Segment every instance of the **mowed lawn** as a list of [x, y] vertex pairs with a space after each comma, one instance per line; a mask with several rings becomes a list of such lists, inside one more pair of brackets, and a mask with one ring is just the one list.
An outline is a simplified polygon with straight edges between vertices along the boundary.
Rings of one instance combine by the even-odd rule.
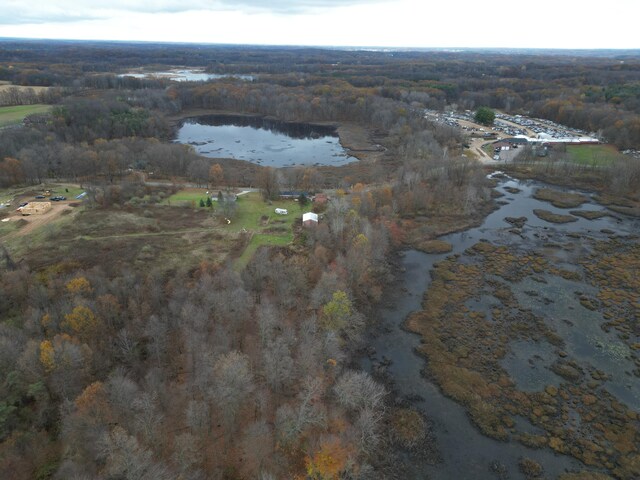
[[571, 161], [582, 165], [601, 166], [609, 165], [617, 158], [621, 155], [615, 147], [611, 145], [567, 145], [567, 152]]
[[[273, 201], [271, 205], [263, 201], [261, 194], [257, 192], [251, 192], [246, 194], [239, 196], [236, 202], [236, 210], [231, 219], [231, 223], [227, 225], [222, 224], [219, 228], [236, 233], [245, 232], [252, 234], [251, 241], [240, 257], [236, 260], [235, 267], [239, 269], [244, 268], [258, 248], [263, 245], [288, 245], [293, 239], [292, 225], [297, 218], [301, 218], [303, 211], [297, 202], [291, 201]], [[162, 202], [172, 206], [192, 206], [198, 209], [209, 209], [205, 207], [199, 207], [200, 200], [206, 201], [206, 189], [183, 189]], [[279, 215], [274, 212], [276, 208], [288, 209], [288, 215]], [[211, 209], [213, 214], [218, 204], [215, 200]], [[215, 198], [216, 192], [210, 192]]]
[[[206, 195], [207, 190], [202, 188], [188, 188], [179, 191], [166, 199], [161, 203], [173, 206], [179, 206], [183, 207], [188, 206], [198, 207], [200, 200], [206, 201], [207, 193]], [[217, 192], [209, 192], [215, 196]]]
[[52, 109], [50, 105], [37, 104], [35, 105], [26, 105], [18, 106], [0, 107], [0, 127], [17, 124], [20, 124], [26, 116], [33, 114], [45, 113]]

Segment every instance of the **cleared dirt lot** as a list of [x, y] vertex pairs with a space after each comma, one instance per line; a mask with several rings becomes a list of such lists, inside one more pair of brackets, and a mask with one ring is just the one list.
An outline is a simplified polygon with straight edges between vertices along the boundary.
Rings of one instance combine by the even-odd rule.
[[19, 229], [7, 234], [5, 238], [11, 238], [24, 236], [29, 234], [40, 227], [51, 223], [55, 221], [64, 214], [65, 211], [73, 212], [73, 208], [69, 206], [73, 202], [68, 200], [67, 201], [53, 202], [50, 210], [43, 214], [39, 214], [24, 216], [19, 212], [14, 210], [9, 217], [9, 222], [17, 222], [22, 220], [23, 225]]

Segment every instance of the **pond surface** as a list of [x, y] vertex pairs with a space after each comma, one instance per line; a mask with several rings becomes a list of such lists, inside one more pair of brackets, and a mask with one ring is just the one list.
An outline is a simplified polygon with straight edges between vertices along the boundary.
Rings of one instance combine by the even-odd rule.
[[193, 81], [206, 81], [224, 78], [235, 78], [246, 81], [253, 81], [254, 77], [250, 75], [230, 74], [219, 74], [207, 73], [202, 70], [190, 69], [174, 69], [176, 70], [151, 72], [136, 72], [120, 74], [119, 77], [130, 77], [142, 79], [167, 78], [172, 81], [180, 82]]
[[243, 116], [212, 115], [187, 119], [180, 127], [175, 142], [192, 145], [200, 155], [215, 158], [233, 158], [271, 167], [314, 166], [339, 166], [358, 161], [355, 157], [348, 155], [340, 143], [335, 127], [329, 126], [284, 122], [261, 117]]
[[[409, 313], [420, 309], [423, 296], [431, 282], [430, 273], [434, 265], [451, 254], [429, 254], [409, 249], [403, 256], [399, 291], [394, 291], [393, 303], [381, 311], [386, 332], [370, 341], [376, 352], [373, 357], [362, 360], [362, 367], [371, 370], [382, 360], [392, 360], [387, 372], [397, 396], [407, 399], [421, 398], [414, 405], [433, 422], [433, 431], [443, 462], [434, 465], [412, 458], [407, 479], [458, 479], [493, 480], [497, 478], [526, 479], [517, 466], [521, 457], [531, 458], [544, 467], [545, 478], [554, 478], [566, 471], [578, 471], [589, 469], [574, 458], [557, 454], [548, 448], [531, 449], [515, 441], [500, 442], [482, 435], [471, 423], [464, 408], [441, 393], [438, 387], [422, 375], [426, 360], [413, 352], [420, 344], [420, 338], [401, 329]], [[521, 182], [505, 178], [496, 189], [504, 194], [502, 206], [487, 217], [480, 227], [442, 237], [453, 246], [453, 254], [463, 254], [465, 250], [481, 240], [512, 247], [520, 251], [539, 251], [554, 257], [554, 262], [569, 270], [578, 254], [589, 250], [588, 242], [582, 242], [581, 235], [605, 241], [613, 230], [619, 235], [637, 234], [640, 230], [639, 219], [606, 216], [597, 220], [579, 219], [571, 224], [557, 225], [545, 222], [532, 213], [532, 209], [544, 209], [565, 214], [569, 212], [530, 197], [533, 190], [547, 186], [533, 181]], [[547, 284], [540, 284], [529, 279], [510, 285], [519, 302], [540, 316], [564, 341], [569, 354], [606, 372], [609, 378], [602, 386], [631, 407], [639, 409], [640, 381], [628, 373], [634, 365], [626, 356], [628, 347], [612, 333], [606, 333], [600, 327], [602, 315], [583, 308], [574, 292], [593, 293], [593, 286], [549, 276]], [[554, 347], [545, 341], [512, 340], [509, 345], [510, 350], [502, 365], [522, 391], [540, 391], [547, 385], [557, 385], [564, 381], [549, 369], [555, 356]], [[498, 300], [493, 297], [485, 296], [469, 303], [468, 307], [485, 311]], [[508, 216], [517, 217], [526, 216], [528, 220], [518, 234], [511, 233], [512, 226], [503, 219]], [[540, 433], [525, 418], [516, 418], [516, 430]], [[569, 251], [558, 248], [544, 249], [548, 242], [573, 243], [575, 247]], [[604, 208], [592, 202], [572, 210], [591, 210]], [[499, 463], [509, 477], [502, 477], [490, 468]], [[518, 187], [519, 193], [507, 193], [504, 187]], [[532, 296], [527, 293], [533, 290], [540, 294]]]

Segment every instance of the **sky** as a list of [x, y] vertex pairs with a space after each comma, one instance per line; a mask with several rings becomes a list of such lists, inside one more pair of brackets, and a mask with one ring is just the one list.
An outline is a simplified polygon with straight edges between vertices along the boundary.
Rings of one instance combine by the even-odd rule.
[[640, 0], [585, 1], [581, 0], [540, 0], [519, 2], [511, 0], [264, 0], [0, 0], [0, 37], [97, 40], [118, 40], [242, 44], [335, 46], [418, 48], [579, 48], [584, 49], [603, 48], [640, 49], [640, 36], [637, 25], [640, 14]]

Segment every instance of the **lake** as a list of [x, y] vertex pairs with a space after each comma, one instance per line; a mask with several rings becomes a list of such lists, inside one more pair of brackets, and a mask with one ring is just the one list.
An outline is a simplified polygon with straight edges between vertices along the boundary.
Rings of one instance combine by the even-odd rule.
[[339, 137], [334, 126], [284, 122], [263, 117], [250, 116], [209, 115], [191, 118], [184, 121], [178, 131], [175, 142], [190, 145], [201, 155], [212, 158], [233, 158], [275, 168], [299, 166], [339, 166], [354, 162], [357, 158], [350, 156], [340, 143]]
[[220, 74], [208, 73], [203, 70], [195, 69], [174, 69], [176, 70], [149, 72], [136, 72], [120, 74], [117, 76], [122, 77], [130, 77], [142, 79], [167, 78], [172, 81], [181, 82], [185, 82], [189, 81], [196, 82], [201, 82], [225, 78], [235, 78], [246, 81], [253, 81], [254, 79], [253, 75], [230, 74]]

